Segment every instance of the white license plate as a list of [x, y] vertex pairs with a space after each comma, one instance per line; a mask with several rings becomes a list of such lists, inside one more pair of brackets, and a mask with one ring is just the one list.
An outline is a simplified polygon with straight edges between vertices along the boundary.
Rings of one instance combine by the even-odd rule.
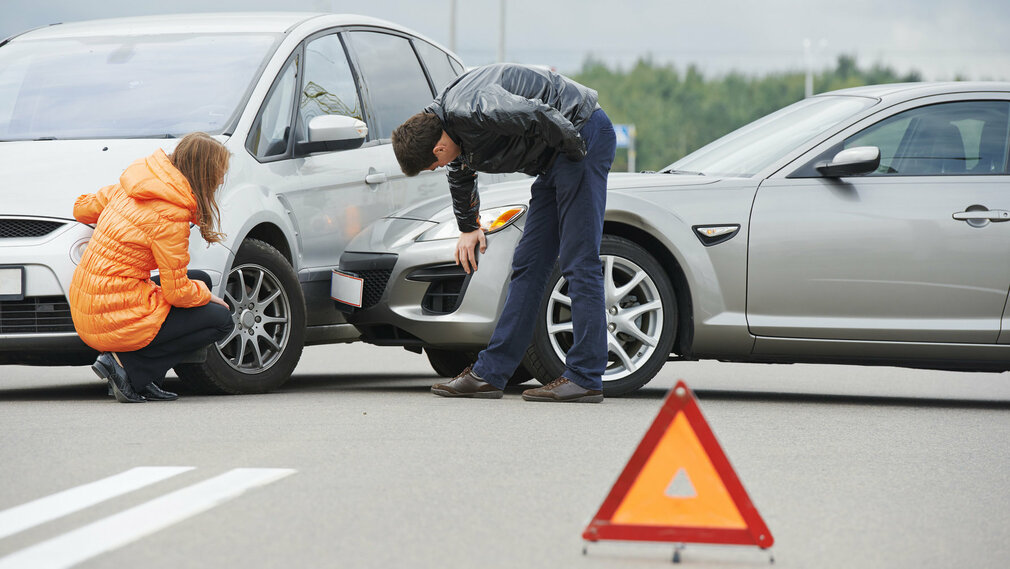
[[362, 304], [363, 290], [363, 278], [333, 270], [331, 278], [331, 298], [339, 302], [352, 306], [360, 308]]
[[0, 266], [0, 300], [22, 300], [24, 293], [24, 268], [19, 266]]

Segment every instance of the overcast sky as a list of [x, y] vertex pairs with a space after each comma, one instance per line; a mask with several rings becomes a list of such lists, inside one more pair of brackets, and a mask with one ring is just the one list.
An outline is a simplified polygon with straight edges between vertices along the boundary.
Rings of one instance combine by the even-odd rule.
[[[882, 63], [902, 72], [917, 70], [929, 81], [956, 78], [1010, 80], [1010, 0], [505, 0], [505, 59], [511, 61], [551, 65], [563, 72], [575, 72], [588, 54], [611, 64], [627, 66], [643, 55], [683, 68], [694, 63], [708, 76], [735, 70], [755, 75], [771, 71], [804, 70], [804, 40], [808, 40], [815, 70], [831, 66], [839, 54], [855, 55], [861, 67]], [[451, 0], [149, 0], [0, 0], [0, 39], [39, 25], [99, 18], [178, 12], [261, 10], [326, 11], [363, 14], [399, 22], [449, 47]], [[500, 0], [456, 0], [456, 51], [469, 66], [497, 60]]]

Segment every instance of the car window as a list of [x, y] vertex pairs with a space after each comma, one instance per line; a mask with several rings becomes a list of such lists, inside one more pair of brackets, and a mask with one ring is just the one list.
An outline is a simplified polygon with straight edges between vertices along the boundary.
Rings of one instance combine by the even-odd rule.
[[128, 138], [178, 136], [197, 130], [215, 134], [225, 133], [243, 109], [243, 103], [266, 58], [270, 56], [278, 37], [272, 34], [208, 34], [197, 33], [104, 36], [13, 41], [0, 49], [0, 140]]
[[860, 146], [877, 146], [881, 152], [881, 165], [870, 176], [1006, 174], [1008, 137], [1010, 130], [1010, 101], [965, 101], [933, 105], [909, 110], [890, 117], [847, 139], [844, 143], [845, 148]]
[[458, 71], [451, 65], [449, 56], [446, 53], [432, 45], [416, 39], [414, 44], [426, 67], [435, 89], [435, 93], [440, 93], [442, 89], [458, 76]]
[[347, 34], [349, 45], [354, 52], [361, 72], [363, 85], [363, 96], [370, 105], [370, 113], [375, 124], [369, 124], [370, 135], [376, 133], [378, 138], [388, 139], [393, 129], [415, 113], [419, 112], [433, 100], [433, 94], [415, 53], [409, 41], [403, 37], [384, 33], [365, 31], [355, 31]]
[[342, 115], [364, 120], [353, 75], [342, 44], [337, 34], [331, 34], [312, 41], [306, 45], [304, 69], [298, 112], [297, 139], [301, 141], [307, 140], [308, 124], [313, 117], [324, 115]]
[[835, 128], [844, 121], [876, 103], [874, 99], [864, 97], [827, 95], [804, 99], [742, 127], [688, 155], [667, 167], [664, 171], [700, 173], [709, 176], [727, 176], [750, 177], [795, 150], [803, 144]]
[[287, 150], [290, 131], [289, 127], [293, 109], [294, 94], [296, 87], [296, 74], [298, 58], [294, 57], [285, 67], [276, 81], [257, 118], [250, 131], [246, 147], [256, 158], [267, 158], [284, 154]]

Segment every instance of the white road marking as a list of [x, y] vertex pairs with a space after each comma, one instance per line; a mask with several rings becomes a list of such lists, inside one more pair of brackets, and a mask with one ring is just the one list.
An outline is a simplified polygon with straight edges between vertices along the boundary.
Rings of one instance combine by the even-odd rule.
[[235, 498], [252, 488], [268, 484], [295, 473], [292, 469], [238, 468], [213, 478], [176, 491], [49, 540], [0, 558], [0, 569], [64, 569], [106, 552], [115, 549]]
[[195, 467], [137, 467], [113, 476], [73, 488], [8, 509], [0, 512], [0, 538], [4, 538], [30, 528], [78, 511], [110, 499], [158, 482], [193, 469]]

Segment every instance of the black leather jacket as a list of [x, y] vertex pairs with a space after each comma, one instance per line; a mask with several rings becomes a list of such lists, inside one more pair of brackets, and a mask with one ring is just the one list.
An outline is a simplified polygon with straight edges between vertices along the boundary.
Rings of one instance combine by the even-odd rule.
[[514, 64], [493, 64], [468, 71], [447, 86], [425, 111], [433, 113], [441, 119], [445, 132], [461, 149], [461, 156], [446, 166], [455, 215], [460, 231], [468, 232], [479, 228], [479, 197], [476, 181], [478, 171], [493, 173], [521, 172], [532, 175], [546, 173], [560, 152], [576, 161], [585, 158], [586, 148], [579, 131], [598, 107], [597, 92], [552, 71]]

